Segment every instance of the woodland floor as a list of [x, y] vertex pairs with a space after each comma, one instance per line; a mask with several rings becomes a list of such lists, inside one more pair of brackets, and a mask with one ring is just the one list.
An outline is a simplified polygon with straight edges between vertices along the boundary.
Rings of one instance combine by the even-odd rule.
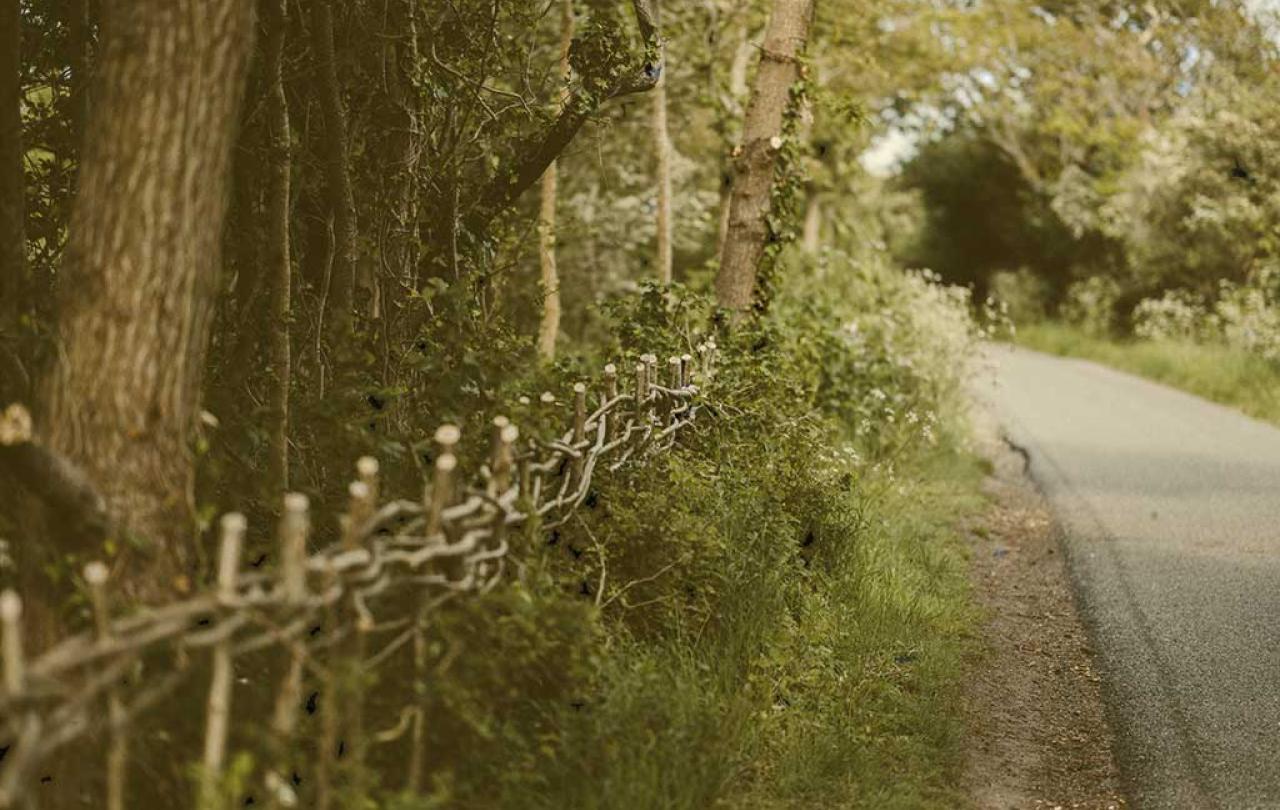
[[985, 443], [994, 469], [983, 486], [993, 505], [967, 532], [972, 552], [971, 576], [976, 600], [985, 613], [981, 631], [983, 652], [974, 665], [966, 692], [965, 712], [969, 731], [963, 777], [965, 791], [980, 810], [1043, 808], [1110, 810], [1126, 807], [1112, 753], [1112, 734], [1107, 722], [1087, 633], [1078, 614], [1057, 528], [1048, 506], [1025, 472], [1022, 457], [994, 438]]

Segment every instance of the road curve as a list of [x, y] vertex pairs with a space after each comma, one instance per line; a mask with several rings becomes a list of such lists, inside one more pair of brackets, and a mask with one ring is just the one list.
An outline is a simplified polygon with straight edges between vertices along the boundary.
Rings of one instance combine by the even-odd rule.
[[1142, 808], [1280, 808], [1280, 430], [1222, 406], [1088, 362], [999, 347], [990, 350], [997, 367], [991, 405], [1008, 440], [1026, 452], [1032, 474], [1058, 512], [1077, 593], [1096, 648], [1122, 771], [1132, 803]]

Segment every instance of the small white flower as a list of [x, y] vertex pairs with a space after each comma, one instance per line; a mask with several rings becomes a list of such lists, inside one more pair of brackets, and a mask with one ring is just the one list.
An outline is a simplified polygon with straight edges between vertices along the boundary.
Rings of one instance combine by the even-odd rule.
[[779, 136], [775, 136], [770, 139], [770, 145], [772, 149], [777, 150], [781, 149], [783, 145], [783, 138]]

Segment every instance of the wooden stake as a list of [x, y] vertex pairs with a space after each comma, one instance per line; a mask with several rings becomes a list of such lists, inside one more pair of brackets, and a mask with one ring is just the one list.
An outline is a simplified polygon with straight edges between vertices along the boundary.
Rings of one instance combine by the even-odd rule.
[[[296, 802], [296, 796], [288, 780], [291, 770], [291, 750], [301, 696], [303, 667], [305, 652], [300, 642], [289, 644], [289, 656], [286, 670], [279, 687], [272, 717], [272, 767], [265, 776], [269, 804], [274, 807], [287, 807]], [[306, 584], [307, 539], [310, 527], [309, 502], [305, 494], [291, 493], [284, 497], [284, 511], [280, 527], [281, 559], [281, 587], [288, 605], [295, 607], [303, 603], [307, 595]]]
[[[585, 438], [586, 412], [586, 386], [582, 383], [576, 383], [573, 388], [575, 396], [575, 403], [573, 437], [574, 448], [582, 453], [587, 452], [580, 446]], [[583, 455], [579, 455], [572, 463], [573, 484], [576, 485], [581, 479], [585, 462]]]
[[[108, 737], [106, 784], [106, 810], [123, 810], [128, 760], [128, 731], [125, 724], [125, 710], [117, 690], [113, 688], [108, 691], [107, 700], [110, 725]], [[107, 566], [100, 562], [91, 562], [84, 568], [84, 578], [88, 586], [99, 641], [105, 644], [110, 643], [112, 636], [109, 606], [106, 589], [109, 572]]]
[[[22, 624], [23, 604], [17, 593], [11, 590], [0, 593], [0, 630], [3, 634], [1, 651], [3, 655], [3, 683], [5, 691], [11, 698], [21, 695], [25, 688], [26, 665], [22, 639]], [[0, 808], [11, 808], [19, 805], [29, 810], [34, 810], [36, 802], [30, 794], [22, 796], [27, 768], [21, 766], [15, 755], [10, 755], [7, 768], [0, 771]], [[40, 716], [33, 711], [27, 713], [21, 722], [18, 745], [26, 745], [31, 741], [39, 739], [41, 724]]]
[[306, 581], [307, 539], [310, 527], [309, 510], [309, 501], [306, 495], [299, 493], [290, 493], [284, 497], [284, 511], [280, 527], [281, 557], [281, 584], [287, 604], [297, 605], [306, 599]]
[[10, 697], [19, 695], [23, 692], [25, 680], [25, 661], [22, 640], [21, 618], [23, 613], [22, 600], [14, 590], [6, 590], [0, 596], [0, 624], [3, 628], [3, 647], [4, 681], [6, 692]]
[[[618, 395], [618, 378], [616, 365], [607, 364], [604, 369], [604, 395], [606, 404], [613, 401]], [[605, 413], [602, 417], [605, 424], [606, 441], [612, 440], [617, 431], [616, 409]]]
[[[231, 655], [231, 640], [227, 638], [219, 642], [213, 652], [212, 673], [207, 705], [207, 718], [199, 808], [203, 810], [211, 810], [219, 806], [220, 784], [225, 758], [233, 684], [233, 663]], [[225, 602], [233, 600], [236, 594], [239, 560], [247, 523], [245, 517], [237, 512], [223, 516], [221, 523], [221, 539], [217, 585], [219, 600]]]
[[635, 410], [638, 421], [645, 421], [643, 415], [646, 409], [646, 401], [648, 393], [647, 366], [644, 362], [638, 362], [635, 368]]

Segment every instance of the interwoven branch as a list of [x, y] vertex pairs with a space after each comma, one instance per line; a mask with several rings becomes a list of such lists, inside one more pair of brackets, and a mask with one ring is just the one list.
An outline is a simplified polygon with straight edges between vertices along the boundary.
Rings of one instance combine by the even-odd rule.
[[[361, 480], [353, 485], [344, 538], [307, 556], [303, 537], [283, 524], [281, 572], [223, 572], [219, 589], [113, 620], [102, 612], [97, 630], [68, 637], [28, 663], [5, 644], [6, 689], [0, 695], [0, 743], [10, 747], [0, 769], [0, 808], [19, 801], [38, 765], [68, 743], [95, 732], [119, 733], [176, 688], [190, 671], [189, 660], [198, 651], [217, 650], [234, 657], [273, 647], [288, 653], [307, 668], [321, 668], [321, 651], [342, 650], [350, 637], [385, 640], [377, 647], [359, 645], [361, 669], [377, 668], [420, 634], [423, 614], [454, 595], [487, 590], [500, 581], [509, 549], [507, 534], [533, 520], [545, 531], [565, 524], [587, 497], [601, 469], [613, 471], [644, 456], [670, 449], [676, 433], [692, 425], [701, 404], [699, 388], [691, 383], [691, 357], [672, 358], [670, 387], [655, 384], [655, 359], [649, 354], [637, 368], [635, 392], [618, 394], [616, 374], [609, 366], [599, 406], [587, 414], [585, 386], [575, 387], [575, 425], [554, 440], [529, 439], [523, 451], [515, 452], [516, 431], [504, 418], [495, 419], [494, 456], [481, 472], [479, 484], [450, 497], [449, 479], [457, 430], [447, 427], [437, 477], [421, 502], [405, 500], [377, 504], [376, 462], [361, 460]], [[159, 653], [168, 653], [169, 668], [125, 689], [121, 686], [145, 655], [151, 670]], [[713, 346], [701, 348], [701, 374], [710, 375]], [[380, 608], [404, 611], [409, 605], [412, 615], [378, 616]], [[388, 595], [418, 592], [423, 598], [389, 601]], [[18, 633], [16, 621], [5, 620], [5, 634]], [[99, 709], [108, 699], [118, 709], [107, 714]], [[341, 626], [329, 626], [334, 614], [344, 617]], [[296, 559], [288, 571], [292, 535]]]

